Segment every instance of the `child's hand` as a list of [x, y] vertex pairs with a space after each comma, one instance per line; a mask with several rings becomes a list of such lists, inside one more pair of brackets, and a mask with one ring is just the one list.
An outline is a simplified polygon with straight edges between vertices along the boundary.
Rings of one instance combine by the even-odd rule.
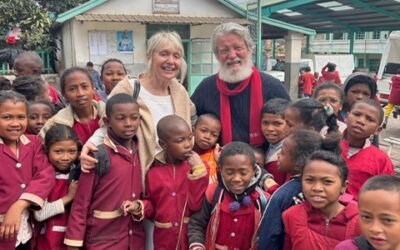
[[0, 240], [6, 240], [6, 241], [14, 239], [17, 235], [19, 229], [22, 211], [28, 207], [29, 207], [30, 203], [29, 201], [23, 200], [17, 200], [8, 210], [0, 227]]
[[223, 148], [217, 143], [214, 150], [214, 158], [217, 163], [221, 152]]
[[136, 210], [139, 210], [140, 206], [138, 202], [132, 201], [126, 200], [128, 201], [124, 201], [121, 206], [121, 211], [122, 211], [124, 216], [125, 216], [129, 213], [133, 213], [138, 211]]
[[198, 154], [196, 152], [192, 151], [188, 154], [187, 158], [188, 157], [187, 159], [191, 167], [199, 165], [204, 165], [203, 161], [202, 160]]
[[96, 163], [97, 163], [97, 159], [96, 159], [90, 155], [90, 152], [93, 152], [98, 150], [96, 146], [92, 143], [90, 142], [86, 142], [82, 149], [80, 156], [81, 167], [81, 171], [84, 173], [89, 173], [91, 169], [93, 169], [94, 168]]
[[78, 187], [78, 181], [76, 180], [72, 180], [70, 183], [68, 190], [68, 194], [62, 198], [62, 199], [64, 206], [70, 203], [74, 198], [76, 194], [76, 191]]

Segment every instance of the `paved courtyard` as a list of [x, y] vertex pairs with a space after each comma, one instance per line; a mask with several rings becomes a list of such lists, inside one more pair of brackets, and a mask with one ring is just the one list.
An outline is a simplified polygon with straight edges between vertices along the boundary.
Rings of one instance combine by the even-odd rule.
[[[387, 152], [389, 148], [389, 143], [384, 141], [384, 138], [393, 137], [399, 138], [400, 140], [400, 117], [397, 119], [392, 118], [394, 117], [390, 117], [389, 120], [387, 128], [382, 131], [380, 135], [380, 148], [385, 151]], [[390, 156], [393, 162], [396, 171], [398, 176], [400, 176], [400, 146], [398, 146], [394, 145]]]

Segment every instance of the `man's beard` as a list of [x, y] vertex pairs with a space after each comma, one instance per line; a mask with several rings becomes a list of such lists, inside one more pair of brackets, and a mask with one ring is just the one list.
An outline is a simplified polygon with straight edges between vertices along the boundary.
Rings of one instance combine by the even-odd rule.
[[[252, 66], [253, 66], [252, 62], [250, 58], [244, 59], [236, 58], [231, 60], [227, 60], [224, 64], [220, 64], [220, 69], [218, 74], [219, 78], [225, 82], [230, 83], [237, 83], [242, 81], [249, 77], [252, 73]], [[241, 65], [239, 69], [234, 69], [230, 68], [229, 64], [233, 62], [239, 62], [237, 61], [241, 61]]]

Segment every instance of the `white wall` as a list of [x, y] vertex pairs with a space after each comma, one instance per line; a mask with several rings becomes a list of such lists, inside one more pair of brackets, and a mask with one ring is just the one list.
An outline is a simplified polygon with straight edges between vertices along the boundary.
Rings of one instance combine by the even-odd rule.
[[[88, 35], [89, 31], [114, 31], [125, 30], [134, 32], [134, 46], [135, 46], [133, 55], [134, 59], [134, 64], [127, 64], [125, 65], [129, 72], [134, 75], [144, 70], [146, 63], [146, 58], [145, 53], [146, 49], [145, 40], [146, 32], [145, 25], [134, 23], [110, 23], [86, 22], [82, 23], [74, 20], [72, 22], [72, 36], [70, 35], [68, 25], [64, 25], [63, 39], [65, 60], [65, 67], [76, 66], [85, 66], [90, 59], [89, 50]], [[96, 69], [100, 67], [101, 63], [96, 65]], [[72, 45], [66, 47], [67, 43]]]

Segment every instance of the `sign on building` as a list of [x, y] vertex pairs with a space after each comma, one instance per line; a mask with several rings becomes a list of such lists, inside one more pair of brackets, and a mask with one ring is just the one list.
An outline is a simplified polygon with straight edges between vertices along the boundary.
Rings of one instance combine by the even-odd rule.
[[153, 14], [178, 14], [180, 13], [179, 2], [181, 0], [153, 0], [153, 6], [152, 4], [153, 10]]

